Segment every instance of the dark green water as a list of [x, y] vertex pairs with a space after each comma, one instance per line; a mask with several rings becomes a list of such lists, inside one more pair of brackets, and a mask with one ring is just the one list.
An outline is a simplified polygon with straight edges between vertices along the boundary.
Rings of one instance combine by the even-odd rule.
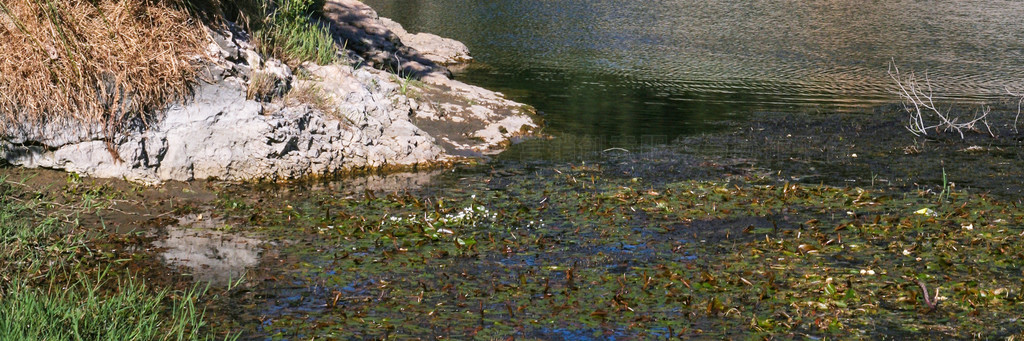
[[456, 74], [463, 81], [502, 91], [545, 112], [550, 133], [583, 136], [676, 136], [707, 131], [709, 122], [744, 117], [755, 111], [835, 112], [863, 110], [898, 100], [885, 70], [892, 59], [904, 70], [927, 72], [939, 96], [961, 103], [990, 101], [1006, 97], [1006, 89], [1024, 90], [1024, 7], [1018, 1], [822, 1], [562, 0], [364, 0], [382, 15], [396, 20], [413, 32], [429, 32], [461, 40], [469, 46], [477, 62]]

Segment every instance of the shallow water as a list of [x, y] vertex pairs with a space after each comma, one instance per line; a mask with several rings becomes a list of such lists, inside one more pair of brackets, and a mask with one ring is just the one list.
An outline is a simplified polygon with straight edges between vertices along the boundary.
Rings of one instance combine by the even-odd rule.
[[[958, 151], [960, 143], [930, 146], [920, 154], [907, 155], [888, 147], [911, 141], [890, 123], [882, 134], [897, 138], [872, 145], [879, 135], [861, 133], [856, 115], [845, 115], [827, 121], [755, 120], [758, 132], [692, 137], [680, 145], [638, 152], [599, 153], [578, 161], [500, 159], [489, 164], [438, 171], [290, 184], [228, 186], [220, 197], [241, 201], [243, 209], [220, 211], [241, 229], [257, 231], [265, 241], [277, 241], [277, 254], [264, 256], [249, 285], [230, 306], [244, 307], [235, 322], [246, 338], [285, 339], [447, 339], [637, 340], [670, 338], [743, 338], [761, 334], [809, 338], [845, 335], [855, 338], [956, 338], [971, 330], [984, 330], [986, 337], [1000, 337], [1021, 331], [1017, 304], [984, 310], [992, 316], [950, 322], [949, 317], [967, 312], [971, 303], [951, 303], [939, 314], [919, 314], [920, 302], [908, 298], [916, 287], [892, 285], [903, 272], [925, 274], [929, 284], [964, 296], [975, 277], [997, 281], [987, 291], [1019, 281], [1019, 259], [973, 262], [993, 252], [970, 232], [976, 228], [1017, 240], [1023, 215], [1009, 203], [990, 208], [976, 186], [996, 193], [1000, 182], [1016, 187], [1021, 161], [1000, 167], [990, 154]], [[994, 165], [991, 170], [947, 169], [959, 192], [953, 205], [935, 204], [942, 186], [933, 176], [944, 173], [938, 160], [962, 158], [969, 154]], [[941, 269], [891, 248], [902, 241], [920, 246], [908, 248], [925, 259], [955, 258]], [[951, 234], [963, 239], [953, 257], [921, 238], [942, 239]], [[921, 207], [979, 214], [975, 216], [943, 215], [940, 223], [913, 212]], [[846, 291], [840, 296], [820, 286], [834, 278]], [[869, 312], [837, 318], [835, 311], [871, 307]], [[888, 269], [878, 279], [857, 275], [866, 269]], [[811, 301], [821, 312], [796, 314]], [[1004, 321], [993, 327], [976, 324], [986, 320]], [[775, 323], [788, 320], [779, 310], [794, 317], [784, 328]], [[772, 288], [777, 279], [796, 286]], [[981, 175], [983, 182], [966, 181], [971, 174]], [[845, 138], [840, 144], [827, 139], [837, 134]], [[886, 166], [882, 160], [895, 160], [899, 167]], [[862, 156], [850, 159], [851, 147]], [[1019, 201], [1019, 194], [1004, 197]]]
[[[925, 335], [948, 324], [943, 316], [915, 316], [916, 300], [899, 300], [907, 293], [854, 275], [885, 249], [850, 256], [836, 250], [833, 258], [803, 258], [806, 244], [827, 252], [833, 233], [864, 222], [850, 212], [915, 220], [912, 210], [933, 201], [948, 179], [960, 190], [1014, 199], [1022, 194], [1020, 143], [1005, 124], [996, 127], [1009, 136], [1000, 140], [975, 137], [966, 144], [946, 139], [918, 141], [904, 131], [895, 117], [859, 115], [751, 115], [762, 110], [797, 112], [860, 111], [894, 101], [885, 69], [891, 59], [907, 70], [928, 71], [942, 95], [960, 102], [989, 101], [1003, 95], [1005, 87], [1024, 89], [1024, 45], [1014, 32], [1024, 32], [1024, 6], [998, 1], [833, 3], [785, 1], [757, 3], [599, 0], [403, 1], [365, 0], [412, 31], [433, 32], [467, 42], [478, 61], [456, 74], [468, 82], [496, 89], [543, 111], [554, 140], [528, 140], [481, 166], [273, 186], [230, 185], [211, 206], [217, 210], [212, 243], [247, 252], [244, 263], [222, 265], [205, 259], [234, 257], [212, 246], [171, 259], [203, 259], [172, 264], [202, 280], [200, 267], [233, 277], [244, 271], [250, 281], [217, 312], [214, 323], [244, 331], [244, 337], [278, 339], [338, 338], [343, 339], [438, 337], [493, 339], [500, 337], [577, 340], [665, 338], [672, 335], [729, 337], [762, 330], [810, 338], [837, 333], [815, 323], [830, 318], [822, 313], [785, 328], [771, 326], [793, 302], [769, 299], [776, 272], [743, 255], [763, 240], [771, 260], [793, 259], [779, 275], [798, 274], [786, 282], [804, 285], [792, 292], [821, 302], [870, 303], [878, 310], [875, 297], [893, 297], [875, 318], [888, 327], [866, 328], [859, 319], [844, 319], [862, 337]], [[812, 196], [859, 197], [862, 188], [883, 193], [874, 201], [903, 200], [878, 209], [842, 199], [819, 208], [820, 197], [786, 202], [789, 184], [802, 183]], [[850, 295], [819, 297], [822, 259]], [[872, 240], [879, 230], [846, 235], [851, 244], [883, 245], [897, 236]], [[1001, 278], [1020, 272], [991, 266], [982, 277]], [[775, 254], [774, 238], [804, 239]], [[1019, 215], [984, 218], [1012, 222], [1013, 234], [1019, 233]], [[473, 219], [455, 218], [468, 207], [488, 213]], [[965, 317], [957, 332], [983, 329]], [[992, 336], [1021, 329], [1013, 319]], [[936, 277], [949, 269], [915, 268], [911, 269]], [[951, 270], [979, 267], [953, 258]], [[1020, 315], [989, 309], [997, 319]], [[239, 230], [260, 238], [235, 237]], [[235, 248], [235, 239], [252, 242]], [[959, 306], [945, 311], [961, 315]]]
[[508, 0], [486, 1], [460, 0], [365, 0], [380, 13], [405, 25], [411, 31], [431, 32], [467, 43], [477, 62], [456, 75], [465, 81], [499, 90], [546, 113], [551, 132], [576, 135], [665, 135], [671, 137], [713, 129], [705, 122], [745, 116], [752, 111], [856, 111], [897, 100], [885, 70], [892, 59], [903, 69], [927, 73], [940, 96], [962, 102], [988, 101], [1006, 95], [1006, 89], [1024, 89], [1024, 42], [1018, 33], [1024, 31], [1024, 7], [1013, 1], [884, 1], [850, 2], [820, 1], [761, 1], [757, 2], [669, 0], [642, 1], [622, 0]]

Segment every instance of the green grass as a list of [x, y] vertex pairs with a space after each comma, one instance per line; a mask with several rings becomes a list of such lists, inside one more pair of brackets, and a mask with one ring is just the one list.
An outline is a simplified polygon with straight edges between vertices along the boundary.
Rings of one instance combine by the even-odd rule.
[[262, 24], [262, 28], [256, 30], [255, 35], [262, 53], [285, 61], [290, 64], [295, 65], [308, 61], [323, 65], [330, 63], [336, 59], [337, 48], [331, 35], [325, 26], [315, 19], [322, 7], [322, 2], [314, 0], [283, 0], [276, 3], [276, 8]]
[[[144, 284], [130, 278], [117, 280], [114, 291], [108, 294], [104, 288], [108, 282], [101, 273], [97, 278], [82, 275], [67, 287], [54, 284], [44, 288], [37, 288], [20, 281], [8, 284], [8, 293], [0, 303], [0, 340], [202, 340], [213, 338], [200, 332], [203, 325], [203, 311], [196, 307], [196, 300], [202, 291], [194, 290], [173, 294], [166, 290], [155, 292]], [[171, 302], [171, 311], [166, 313], [164, 303]]]
[[[94, 210], [106, 208], [112, 201], [92, 191], [77, 193], [65, 191], [66, 202], [41, 192], [32, 192], [19, 183], [0, 178], [0, 340], [206, 340], [214, 338], [204, 327], [204, 311], [196, 303], [204, 291], [197, 288], [181, 291], [153, 288], [131, 275], [110, 271], [112, 261], [95, 261], [86, 235], [88, 229], [78, 224], [79, 216]], [[103, 238], [103, 231], [88, 231], [92, 238]]]
[[[393, 81], [399, 84], [399, 93], [405, 96], [410, 97], [414, 97], [416, 94], [413, 88], [421, 88], [425, 86], [423, 82], [415, 79], [411, 73], [400, 77], [398, 76], [393, 76]], [[402, 75], [398, 71], [397, 74]]]

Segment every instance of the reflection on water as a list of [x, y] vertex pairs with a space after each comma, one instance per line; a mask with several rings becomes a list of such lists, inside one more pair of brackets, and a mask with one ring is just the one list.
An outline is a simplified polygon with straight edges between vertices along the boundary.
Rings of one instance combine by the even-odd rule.
[[431, 186], [433, 180], [439, 176], [444, 171], [440, 170], [430, 170], [432, 171], [410, 172], [403, 172], [387, 174], [372, 174], [346, 178], [341, 180], [336, 184], [342, 186], [332, 190], [345, 190], [351, 193], [362, 193], [366, 191], [375, 192], [392, 193], [416, 190]]
[[200, 214], [191, 214], [179, 218], [179, 225], [167, 227], [166, 236], [153, 244], [162, 250], [160, 254], [166, 263], [178, 266], [187, 267], [195, 280], [216, 283], [225, 283], [243, 276], [248, 269], [257, 265], [259, 261], [259, 245], [263, 242], [253, 238], [245, 237], [218, 230], [226, 226], [225, 221]]
[[907, 70], [926, 71], [942, 96], [962, 102], [988, 100], [1006, 93], [1005, 88], [1024, 89], [1024, 19], [1024, 7], [1013, 1], [981, 0], [959, 1], [817, 1], [567, 0], [365, 0], [382, 14], [403, 23], [412, 31], [427, 31], [456, 38], [468, 44], [478, 62], [457, 76], [469, 82], [498, 89], [545, 112], [552, 131], [580, 135], [673, 135], [707, 130], [703, 122], [757, 110], [857, 110], [898, 99], [890, 93], [891, 84], [885, 73], [891, 59]]

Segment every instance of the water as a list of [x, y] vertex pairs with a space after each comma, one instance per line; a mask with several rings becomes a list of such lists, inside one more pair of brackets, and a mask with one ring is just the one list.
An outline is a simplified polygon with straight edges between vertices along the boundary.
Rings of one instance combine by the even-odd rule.
[[[917, 142], [896, 115], [829, 114], [870, 109], [896, 100], [886, 70], [892, 60], [904, 70], [927, 72], [943, 98], [975, 103], [999, 99], [1008, 88], [1024, 91], [1024, 43], [1015, 33], [1024, 31], [1024, 7], [1007, 2], [864, 2], [851, 4], [807, 1], [712, 2], [596, 0], [447, 0], [421, 1], [365, 0], [412, 31], [432, 32], [466, 41], [478, 61], [456, 73], [459, 79], [503, 92], [544, 112], [553, 139], [522, 142], [485, 165], [262, 188], [239, 185], [218, 196], [245, 201], [210, 223], [237, 222], [260, 233], [260, 263], [221, 264], [199, 257], [208, 268], [224, 273], [248, 268], [252, 284], [221, 307], [248, 339], [393, 338], [632, 340], [682, 337], [741, 338], [753, 336], [752, 323], [796, 337], [926, 338], [935, 330], [955, 330], [932, 338], [949, 338], [973, 327], [995, 336], [1020, 330], [1018, 321], [989, 326], [975, 321], [1006, 321], [1021, 315], [999, 301], [974, 299], [995, 317], [948, 308], [938, 321], [917, 312], [921, 302], [901, 300], [909, 292], [880, 278], [857, 277], [868, 265], [893, 277], [910, 268], [952, 284], [1004, 278], [992, 286], [1010, 288], [1021, 268], [1011, 261], [992, 257], [999, 244], [953, 251], [928, 245], [977, 244], [969, 232], [953, 233], [961, 218], [946, 213], [924, 233], [908, 228], [884, 228], [885, 222], [914, 221], [917, 208], [949, 209], [969, 203], [966, 194], [955, 194], [955, 205], [938, 204], [937, 194], [949, 189], [1020, 200], [1024, 149], [1006, 125], [995, 127], [1009, 136], [996, 140], [973, 133], [964, 144], [940, 139]], [[969, 218], [1000, 240], [1017, 237], [1019, 228], [982, 226], [981, 221], [1011, 221], [1021, 216], [976, 200], [961, 211], [1001, 215]], [[919, 239], [912, 251], [928, 261], [909, 268], [902, 256], [877, 258], [892, 250], [887, 241]], [[823, 272], [851, 294], [820, 296]], [[826, 331], [819, 322], [830, 316], [854, 316], [841, 322], [849, 329]], [[199, 249], [210, 256], [251, 250], [247, 246]], [[842, 298], [843, 303], [816, 310], [807, 301], [829, 302]], [[858, 249], [832, 245], [832, 234]], [[700, 134], [717, 127], [738, 128], [713, 134]], [[877, 307], [863, 314], [849, 312], [863, 306]], [[919, 265], [941, 258], [946, 266]], [[240, 240], [213, 233], [214, 241]], [[754, 116], [755, 110], [788, 112]], [[783, 329], [772, 321], [795, 320]], [[457, 215], [469, 208], [480, 215]]]
[[885, 70], [893, 59], [902, 69], [928, 73], [939, 96], [959, 102], [977, 103], [1006, 97], [1006, 89], [1024, 90], [1024, 13], [1024, 6], [1015, 1], [816, 1], [568, 0], [400, 0], [365, 0], [367, 4], [413, 31], [429, 32], [461, 40], [469, 46], [477, 62], [456, 74], [459, 79], [503, 92], [544, 112], [550, 131], [557, 134], [619, 136], [663, 135], [670, 137], [707, 131], [715, 120], [746, 117], [752, 111], [789, 111], [812, 112], [859, 111], [898, 100]]

